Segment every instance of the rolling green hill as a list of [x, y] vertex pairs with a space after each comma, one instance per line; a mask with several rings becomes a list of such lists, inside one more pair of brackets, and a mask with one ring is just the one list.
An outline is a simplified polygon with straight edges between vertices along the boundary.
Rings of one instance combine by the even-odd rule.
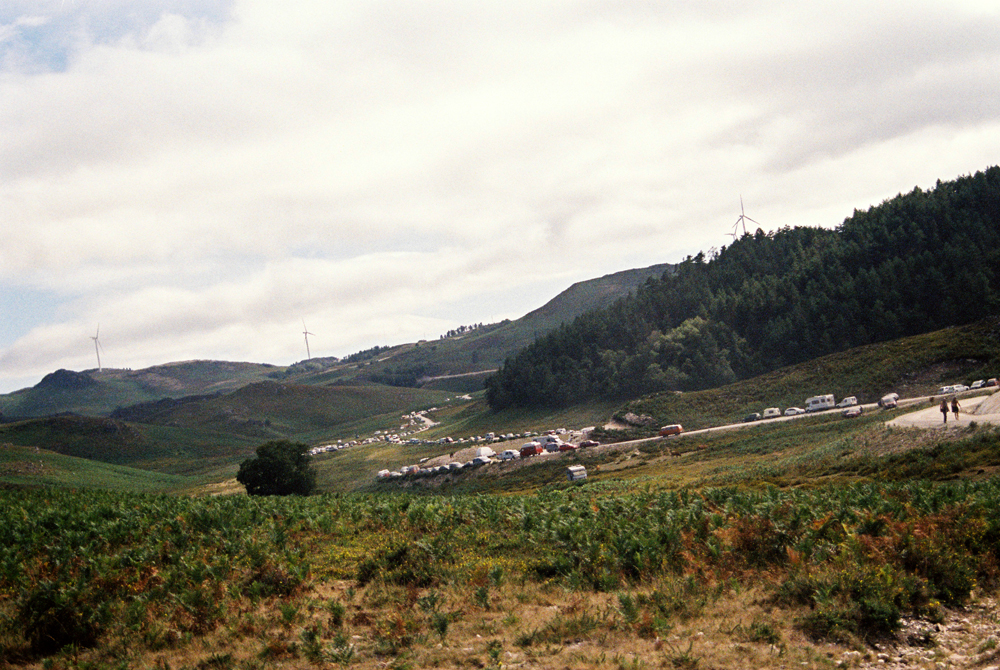
[[[737, 421], [746, 413], [766, 407], [801, 404], [806, 396], [825, 392], [856, 395], [863, 402], [871, 402], [892, 389], [906, 396], [932, 393], [939, 385], [995, 376], [1000, 372], [1000, 318], [834, 354], [716, 389], [689, 393], [651, 395], [620, 406], [607, 401], [566, 408], [492, 411], [479, 395], [468, 401], [446, 393], [378, 385], [317, 387], [268, 381], [255, 383], [234, 391], [145, 403], [118, 410], [112, 419], [72, 416], [40, 418], [0, 425], [0, 443], [45, 449], [67, 455], [181, 477], [178, 483], [219, 482], [233, 478], [237, 464], [267, 439], [286, 438], [313, 444], [399, 429], [401, 414], [434, 407], [428, 416], [439, 424], [419, 436], [431, 439], [565, 427], [602, 426], [613, 416], [630, 412], [653, 416], [653, 426], [681, 421], [688, 430]], [[374, 472], [461, 450], [462, 445], [441, 445], [376, 443], [316, 457], [320, 487], [323, 491], [351, 491], [373, 486]], [[787, 440], [781, 424], [767, 430], [768, 454], [790, 439], [800, 445], [793, 453], [821, 452], [878, 423], [877, 415], [862, 422], [843, 422], [836, 417], [797, 423]], [[450, 491], [525, 491], [560, 481], [562, 464], [523, 471], [514, 477], [477, 475], [452, 477], [445, 488]], [[617, 466], [622, 456], [614, 452], [604, 456], [580, 454], [589, 468], [600, 468], [602, 479], [641, 476], [674, 481], [669, 460], [643, 461], [643, 468]], [[734, 453], [734, 465], [743, 451], [760, 449], [759, 437], [746, 436], [718, 443]], [[601, 441], [650, 435], [648, 430], [604, 431]], [[724, 483], [730, 474], [706, 474], [697, 469], [684, 476]], [[15, 478], [0, 475], [0, 480], [21, 485], [32, 478], [30, 469]], [[842, 426], [830, 434], [830, 421]]]
[[105, 463], [85, 458], [76, 457], [36, 448], [0, 443], [0, 487], [51, 487], [85, 489], [108, 489], [143, 493], [164, 492], [190, 485], [191, 481], [185, 477]]
[[271, 439], [289, 439], [312, 444], [370, 434], [376, 431], [399, 430], [401, 415], [438, 405], [446, 406], [452, 395], [443, 392], [375, 385], [318, 387], [265, 381], [251, 384], [230, 392], [146, 402], [114, 411], [111, 418], [68, 415], [35, 418], [0, 424], [0, 441], [28, 447], [39, 447], [66, 455], [178, 475], [223, 478], [233, 476], [237, 464], [252, 454], [256, 446]]
[[401, 386], [420, 386], [455, 392], [470, 392], [481, 390], [486, 377], [511, 355], [561, 325], [590, 310], [601, 309], [634, 292], [649, 279], [657, 279], [674, 270], [675, 265], [660, 264], [645, 268], [622, 271], [594, 279], [575, 283], [543, 306], [516, 320], [492, 324], [449, 337], [391, 347], [366, 360], [319, 367], [315, 364], [298, 369], [294, 366], [288, 369], [288, 379], [304, 384], [325, 383], [342, 383], [356, 379]]
[[253, 382], [268, 379], [278, 368], [271, 365], [250, 363], [215, 361], [187, 361], [156, 366], [137, 371], [116, 369], [90, 370], [79, 373], [63, 370], [49, 374], [33, 387], [0, 396], [0, 414], [9, 418], [30, 418], [69, 412], [94, 416], [107, 415], [116, 408], [163, 398], [177, 398], [189, 395], [231, 390]]
[[192, 428], [212, 432], [230, 434], [261, 441], [284, 438], [306, 441], [320, 440], [344, 436], [345, 427], [376, 417], [392, 416], [387, 427], [399, 426], [399, 414], [445, 402], [451, 395], [441, 392], [373, 385], [345, 386], [311, 386], [266, 381], [251, 384], [230, 393], [145, 403], [116, 411], [112, 416], [135, 423]]
[[316, 358], [285, 366], [252, 363], [200, 360], [171, 363], [138, 370], [107, 369], [78, 372], [60, 370], [50, 374], [34, 387], [0, 396], [0, 415], [9, 419], [42, 417], [68, 412], [93, 416], [107, 416], [117, 409], [148, 402], [230, 391], [253, 383], [272, 380], [310, 386], [380, 382], [400, 386], [424, 386], [431, 390], [466, 393], [481, 390], [486, 377], [507, 357], [548, 331], [590, 309], [601, 308], [630, 293], [652, 277], [660, 277], [674, 266], [665, 264], [610, 274], [596, 279], [576, 283], [543, 306], [518, 320], [493, 324], [439, 340], [379, 348], [378, 354], [352, 362], [329, 358]]

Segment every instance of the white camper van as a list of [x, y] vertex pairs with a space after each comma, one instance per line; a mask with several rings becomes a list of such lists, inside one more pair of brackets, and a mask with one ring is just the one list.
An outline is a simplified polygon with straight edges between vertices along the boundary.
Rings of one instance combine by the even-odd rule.
[[830, 394], [811, 397], [806, 400], [805, 408], [806, 412], [815, 412], [835, 408], [836, 405], [834, 395]]

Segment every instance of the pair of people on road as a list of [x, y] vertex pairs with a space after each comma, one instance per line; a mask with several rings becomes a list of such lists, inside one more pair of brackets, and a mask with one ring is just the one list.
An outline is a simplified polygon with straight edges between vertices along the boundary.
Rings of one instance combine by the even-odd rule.
[[[947, 423], [949, 408], [947, 398], [942, 398], [940, 406], [940, 410], [943, 416], [944, 423]], [[956, 396], [951, 399], [951, 411], [953, 412], [956, 422], [959, 418], [960, 406]]]

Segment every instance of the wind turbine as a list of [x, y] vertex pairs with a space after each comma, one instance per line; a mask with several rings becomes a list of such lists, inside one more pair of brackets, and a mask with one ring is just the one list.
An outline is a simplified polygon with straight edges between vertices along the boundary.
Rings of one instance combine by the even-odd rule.
[[303, 333], [307, 350], [307, 359], [311, 359], [311, 352], [310, 354], [308, 339], [309, 335], [315, 335], [308, 331], [305, 323], [303, 318], [303, 329], [304, 327]]
[[95, 347], [95, 352], [97, 356], [98, 368], [98, 372], [102, 371], [102, 368], [100, 358], [100, 351], [103, 347], [99, 342], [99, 323], [97, 329], [95, 336], [90, 337], [94, 341]]
[[734, 225], [733, 233], [731, 233], [735, 241], [736, 237], [736, 230], [741, 224], [743, 228], [743, 235], [747, 234], [745, 223], [748, 220], [760, 226], [760, 223], [745, 215], [742, 198], [740, 194], [741, 213]]

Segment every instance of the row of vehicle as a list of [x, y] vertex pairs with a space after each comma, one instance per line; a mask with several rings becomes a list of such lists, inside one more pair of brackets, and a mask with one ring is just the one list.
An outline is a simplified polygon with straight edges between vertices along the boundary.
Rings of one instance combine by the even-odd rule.
[[559, 434], [565, 434], [565, 430], [552, 430], [524, 445], [518, 450], [508, 449], [498, 455], [490, 447], [479, 447], [476, 451], [476, 457], [464, 463], [454, 461], [448, 464], [426, 468], [420, 467], [427, 458], [421, 460], [421, 464], [404, 466], [397, 471], [381, 470], [376, 474], [378, 480], [395, 479], [410, 476], [421, 477], [447, 473], [469, 468], [475, 468], [493, 463], [495, 456], [500, 462], [523, 458], [544, 453], [574, 451], [582, 447], [599, 446], [600, 442], [593, 440], [585, 440], [577, 444], [564, 442], [559, 438]]
[[426, 468], [418, 466], [405, 466], [397, 471], [391, 471], [386, 468], [375, 473], [378, 480], [398, 479], [410, 476], [415, 477], [424, 477], [480, 467], [494, 463], [490, 457], [478, 456], [473, 459], [464, 463], [454, 461], [447, 464]]
[[[754, 412], [743, 417], [743, 422], [750, 422], [775, 418], [782, 416], [794, 416], [809, 413], [839, 408], [847, 411], [852, 408], [857, 408], [859, 404], [856, 396], [848, 396], [837, 402], [833, 394], [825, 394], [806, 398], [805, 408], [797, 407], [788, 407], [783, 411], [778, 407], [765, 408], [762, 413]], [[861, 413], [859, 412], [851, 412], [852, 417]]]
[[546, 435], [525, 444], [518, 450], [507, 450], [501, 453], [499, 457], [501, 461], [513, 460], [548, 453], [574, 451], [580, 448], [599, 446], [600, 442], [593, 440], [585, 440], [577, 444], [562, 441], [556, 436]]
[[937, 390], [937, 395], [945, 395], [953, 393], [958, 393], [970, 390], [975, 390], [983, 388], [998, 386], [998, 378], [991, 378], [987, 380], [978, 380], [974, 381], [969, 385], [962, 384], [943, 386]]

